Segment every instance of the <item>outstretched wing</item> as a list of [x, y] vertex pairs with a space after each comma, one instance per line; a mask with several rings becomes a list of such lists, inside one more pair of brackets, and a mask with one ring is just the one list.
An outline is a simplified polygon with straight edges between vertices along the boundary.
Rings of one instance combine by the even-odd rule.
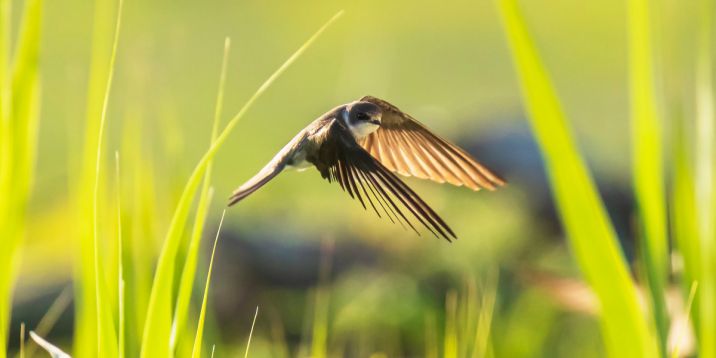
[[321, 161], [327, 165], [318, 168], [323, 177], [330, 181], [336, 181], [352, 198], [357, 198], [366, 209], [366, 201], [380, 218], [382, 212], [393, 222], [405, 223], [419, 235], [418, 231], [403, 213], [401, 207], [406, 209], [423, 225], [437, 237], [442, 237], [449, 241], [457, 237], [447, 224], [413, 191], [394, 174], [362, 148], [358, 144], [350, 133], [335, 121], [331, 126], [329, 134], [320, 151]]
[[463, 185], [473, 190], [478, 190], [482, 188], [493, 190], [498, 186], [503, 186], [506, 182], [474, 159], [467, 153], [459, 147], [436, 135], [416, 120], [386, 101], [370, 96], [364, 96], [360, 101], [370, 102], [382, 108], [382, 122], [380, 128], [363, 139], [358, 143], [390, 170], [406, 176], [413, 176], [423, 179], [428, 179], [440, 183], [446, 182], [459, 186]]
[[230, 197], [228, 206], [232, 206], [249, 195], [254, 192], [267, 183], [283, 170], [291, 158], [292, 154], [299, 150], [304, 143], [306, 138], [306, 131], [304, 130], [295, 137], [277, 153], [271, 161], [262, 168], [260, 172], [246, 182], [233, 192], [232, 196]]

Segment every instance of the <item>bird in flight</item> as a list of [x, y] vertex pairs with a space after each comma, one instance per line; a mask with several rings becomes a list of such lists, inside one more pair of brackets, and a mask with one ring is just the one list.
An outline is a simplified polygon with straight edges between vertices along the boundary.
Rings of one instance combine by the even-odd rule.
[[494, 190], [499, 186], [505, 185], [505, 181], [474, 159], [462, 149], [435, 134], [412, 117], [386, 101], [366, 95], [359, 100], [336, 107], [312, 122], [295, 136], [261, 171], [238, 188], [230, 198], [229, 206], [234, 205], [264, 185], [286, 168], [304, 169], [314, 165], [324, 179], [337, 182], [351, 197], [357, 198], [365, 209], [370, 206], [380, 218], [382, 213], [392, 221], [407, 225], [419, 235], [418, 231], [401, 209], [405, 209], [436, 237], [442, 237], [449, 241], [458, 238], [451, 228], [411, 189], [396, 174], [431, 180], [435, 182], [467, 187], [475, 191], [482, 189]]

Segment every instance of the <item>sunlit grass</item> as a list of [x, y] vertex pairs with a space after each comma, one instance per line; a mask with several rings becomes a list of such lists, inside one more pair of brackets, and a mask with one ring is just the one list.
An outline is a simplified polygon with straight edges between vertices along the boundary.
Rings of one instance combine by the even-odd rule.
[[[670, 352], [665, 349], [669, 324], [664, 295], [671, 282], [682, 286], [698, 341], [700, 357], [716, 356], [716, 301], [714, 201], [714, 120], [711, 43], [713, 3], [703, 0], [700, 46], [696, 62], [696, 118], [680, 117], [668, 124], [660, 114], [658, 61], [654, 59], [654, 31], [647, 0], [629, 0], [626, 34], [630, 56], [627, 77], [631, 86], [633, 182], [639, 209], [640, 244], [637, 261], [646, 264], [631, 275], [590, 174], [581, 155], [549, 73], [533, 43], [535, 36], [525, 25], [516, 0], [497, 0], [522, 90], [526, 111], [546, 162], [552, 188], [575, 261], [598, 298], [602, 340], [609, 356], [680, 356], [681, 346]], [[95, 0], [85, 130], [81, 171], [71, 174], [79, 234], [75, 289], [75, 324], [73, 353], [75, 357], [137, 356], [154, 357], [189, 355], [196, 357], [208, 351], [207, 344], [222, 344], [210, 333], [209, 287], [221, 222], [215, 238], [198, 317], [191, 308], [201, 244], [212, 202], [212, 161], [257, 100], [318, 37], [342, 15], [340, 11], [294, 52], [249, 98], [223, 130], [219, 130], [228, 67], [229, 40], [225, 44], [209, 145], [180, 192], [176, 192], [177, 174], [171, 183], [156, 173], [155, 163], [144, 140], [146, 112], [130, 102], [120, 127], [121, 174], [119, 154], [115, 154], [115, 180], [108, 180], [105, 135], [108, 113], [121, 16], [121, 0]], [[20, 27], [13, 31], [10, 0], [0, 0], [0, 198], [0, 259], [0, 358], [7, 354], [6, 336], [19, 327], [8, 327], [17, 249], [27, 225], [24, 214], [33, 183], [38, 112], [40, 107], [39, 61], [42, 0], [25, 0]], [[429, 357], [492, 357], [503, 353], [526, 356], [546, 350], [563, 307], [532, 305], [538, 295], [529, 288], [509, 303], [514, 311], [501, 315], [496, 273], [480, 285], [469, 279], [463, 288], [442, 287], [434, 308], [421, 301], [425, 323], [424, 346], [408, 348]], [[299, 353], [321, 358], [348, 352], [350, 347], [333, 333], [333, 285], [328, 278], [330, 254], [323, 257], [318, 287], [308, 291], [310, 311]], [[243, 355], [250, 356], [261, 348], [263, 331], [256, 311]], [[163, 116], [164, 128], [174, 128], [159, 139], [178, 157], [181, 143], [173, 136], [180, 128], [171, 116]], [[59, 357], [65, 354], [44, 339], [50, 333], [45, 318], [35, 329], [34, 339]], [[643, 278], [647, 283], [653, 303], [645, 308], [637, 301], [636, 286]], [[48, 312], [48, 319], [54, 322], [70, 301], [64, 292]], [[684, 271], [671, 273], [669, 238], [682, 259]], [[274, 330], [271, 340], [286, 356], [290, 353], [283, 329]], [[671, 232], [667, 231], [666, 188], [668, 192]], [[31, 357], [36, 346], [30, 342], [21, 352]], [[671, 187], [664, 186], [664, 170], [670, 170]], [[9, 35], [19, 33], [13, 53]], [[672, 166], [664, 168], [664, 153], [669, 153]], [[262, 308], [261, 320], [273, 313]], [[507, 327], [496, 335], [492, 326]], [[523, 337], [519, 346], [508, 340]], [[164, 241], [152, 239], [165, 232]], [[370, 351], [376, 358], [387, 353]], [[673, 139], [667, 148], [664, 137]]]
[[634, 189], [639, 211], [639, 235], [651, 297], [653, 311], [661, 350], [665, 352], [669, 323], [664, 295], [668, 277], [669, 261], [666, 216], [663, 159], [663, 126], [657, 103], [655, 84], [651, 34], [650, 6], [648, 0], [629, 0], [628, 5], [629, 23], [630, 77], [632, 124], [632, 149]]
[[40, 80], [39, 59], [43, 1], [37, 0], [28, 0], [24, 4], [14, 53], [11, 51], [10, 38], [11, 30], [11, 0], [0, 0], [0, 93], [0, 198], [0, 278], [0, 357], [5, 357], [7, 353], [6, 343], [12, 299], [12, 289], [15, 279], [18, 249], [25, 233], [26, 212], [34, 180], [40, 100]]
[[121, 180], [120, 169], [119, 152], [115, 150], [115, 197], [117, 209], [117, 271], [117, 290], [118, 296], [117, 300], [118, 312], [118, 340], [118, 352], [117, 357], [122, 358], [125, 356], [126, 330], [125, 324], [126, 320], [125, 289], [123, 258], [122, 214], [121, 201]]
[[[210, 189], [212, 165], [211, 160], [207, 165], [203, 180], [202, 188], [199, 195], [199, 201], [197, 205], [196, 214], [182, 272], [172, 328], [170, 345], [173, 352], [176, 348], [176, 344], [179, 336], [184, 330], [186, 320], [189, 310], [189, 305], [193, 288], [199, 250], [202, 236], [210, 202]], [[228, 37], [225, 41], [224, 50], [213, 123], [212, 127], [210, 145], [213, 145], [217, 135], [221, 116], [230, 46], [230, 40]]]
[[574, 256], [583, 274], [599, 299], [601, 308], [600, 319], [607, 351], [610, 356], [653, 357], [658, 355], [658, 350], [646, 320], [639, 306], [636, 289], [621, 251], [614, 231], [588, 171], [580, 155], [550, 77], [540, 58], [515, 0], [498, 0], [499, 8], [520, 82], [526, 109], [532, 129], [541, 149], [550, 179], [552, 191]]
[[[256, 322], [259, 312], [259, 308], [257, 305], [256, 309], [252, 322], [251, 328], [249, 334], [246, 347], [244, 358], [248, 358], [249, 356], [251, 342], [253, 335]], [[212, 356], [213, 354], [214, 350], [212, 348]]]
[[180, 198], [173, 216], [158, 260], [148, 306], [141, 352], [142, 357], [161, 357], [169, 355], [169, 348], [171, 329], [171, 294], [177, 250], [186, 224], [191, 204], [208, 164], [228, 138], [233, 129], [238, 122], [255, 102], [270, 86], [325, 30], [342, 15], [342, 11], [335, 15], [312, 36], [277, 69], [258, 89], [230, 121], [198, 163], [185, 186]]
[[712, 2], [704, 0], [700, 2], [698, 48], [695, 60], [696, 74], [696, 113], [695, 188], [695, 199], [698, 236], [691, 236], [689, 247], [697, 248], [701, 255], [689, 257], [697, 262], [694, 266], [700, 269], [693, 279], [699, 282], [699, 293], [697, 299], [697, 335], [699, 339], [699, 354], [703, 357], [712, 357], [716, 356], [716, 322], [716, 225], [713, 220], [716, 209], [716, 184], [714, 183], [716, 164], [714, 137], [716, 111], [714, 105], [712, 41], [713, 41], [713, 16], [714, 6]]
[[101, 162], [102, 135], [114, 63], [113, 56], [116, 51], [115, 45], [118, 40], [118, 29], [120, 14], [116, 13], [118, 2], [111, 0], [95, 0], [94, 5], [94, 12], [92, 34], [92, 45], [87, 94], [85, 132], [80, 173], [75, 188], [79, 237], [79, 260], [76, 270], [76, 326], [74, 340], [73, 355], [80, 357], [93, 356], [103, 352], [110, 356], [117, 356], [117, 338], [114, 334], [114, 325], [112, 316], [114, 308], [109, 305], [110, 290], [115, 286], [105, 284], [104, 270], [108, 268], [102, 265], [103, 261], [99, 256], [103, 254], [96, 243], [100, 234], [96, 219], [100, 215], [97, 199], [101, 176], [104, 171]]
[[30, 336], [34, 342], [44, 349], [52, 358], [70, 358], [70, 355], [66, 353], [56, 346], [46, 340], [42, 337], [37, 334], [34, 331], [30, 331]]
[[202, 345], [208, 297], [215, 254], [219, 236], [225, 215], [225, 209], [222, 214], [214, 241], [209, 264], [200, 312], [192, 353], [192, 358], [200, 358]]
[[[109, 303], [110, 291], [104, 281], [105, 272], [101, 263], [105, 261], [100, 257], [99, 239], [99, 202], [100, 178], [105, 127], [107, 119], [107, 111], [112, 85], [121, 25], [123, 0], [118, 0], [118, 6], [116, 24], [109, 63], [108, 75], [101, 108], [97, 140], [94, 180], [92, 201], [93, 253], [95, 287], [95, 294], [97, 329], [97, 355], [103, 357], [112, 357], [118, 355], [118, 338], [116, 334], [112, 307]], [[122, 285], [119, 279], [117, 286]]]

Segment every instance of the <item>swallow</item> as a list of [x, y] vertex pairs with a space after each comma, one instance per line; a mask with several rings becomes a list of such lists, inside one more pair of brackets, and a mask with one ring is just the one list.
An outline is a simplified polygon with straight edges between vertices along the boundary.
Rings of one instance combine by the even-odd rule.
[[435, 134], [412, 117], [386, 101], [370, 96], [365, 96], [359, 100], [336, 107], [318, 118], [301, 131], [257, 174], [235, 190], [229, 200], [229, 206], [234, 205], [260, 188], [287, 168], [304, 169], [314, 166], [327, 182], [337, 182], [352, 198], [357, 199], [367, 211], [369, 206], [380, 218], [382, 213], [392, 221], [408, 226], [420, 236], [419, 232], [403, 211], [407, 210], [411, 216], [434, 235], [450, 241], [457, 238], [452, 229], [413, 191], [396, 174], [466, 187], [476, 191], [484, 188], [492, 191], [505, 184], [504, 180], [474, 159], [461, 148]]

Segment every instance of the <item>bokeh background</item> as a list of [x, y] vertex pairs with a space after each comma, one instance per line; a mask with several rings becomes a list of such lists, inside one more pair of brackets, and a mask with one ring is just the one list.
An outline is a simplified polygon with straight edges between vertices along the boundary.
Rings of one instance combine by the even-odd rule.
[[[405, 179], [452, 227], [460, 239], [450, 244], [423, 232], [421, 237], [365, 210], [337, 186], [324, 182], [316, 171], [286, 172], [227, 212], [216, 252], [205, 342], [216, 345], [217, 357], [243, 354], [255, 310], [259, 306], [250, 356], [310, 355], [317, 320], [328, 331], [325, 346], [330, 356], [423, 356], [433, 351], [442, 353], [449, 320], [464, 320], [465, 327], [487, 320], [491, 329], [485, 348], [489, 355], [501, 357], [595, 357], [604, 355], [594, 304], [580, 278], [556, 214], [540, 154], [524, 115], [519, 87], [494, 1], [247, 1], [125, 0], [114, 83], [109, 103], [103, 177], [100, 239], [114, 243], [114, 151], [120, 154], [124, 232], [134, 261], [131, 286], [140, 297], [128, 297], [128, 312], [141, 321], [154, 263], [179, 195], [193, 167], [208, 147], [225, 37], [232, 39], [222, 123], [235, 114], [262, 81], [321, 25], [341, 8], [346, 12], [249, 110], [215, 160], [212, 181], [214, 194], [202, 245], [192, 317], [198, 312], [210, 248], [226, 199], [232, 190], [259, 170], [293, 135], [325, 111], [368, 94], [388, 100], [463, 148], [507, 179], [509, 185], [495, 192], [481, 192], [411, 179]], [[45, 1], [41, 49], [42, 100], [36, 178], [12, 309], [10, 350], [17, 349], [19, 323], [34, 327], [59, 295], [71, 296], [78, 261], [77, 224], [73, 201], [81, 166], [94, 13], [92, 1]], [[576, 138], [594, 176], [629, 260], [634, 256], [634, 211], [630, 172], [626, 7], [623, 1], [522, 0], [520, 4], [544, 61], [550, 70]], [[691, 1], [653, 0], [654, 40], [664, 115], [688, 114], [692, 93], [695, 5]], [[70, 298], [47, 339], [72, 352], [74, 306]], [[128, 330], [129, 357], [138, 352], [141, 326]], [[13, 17], [18, 19], [22, 6], [16, 5]]]

